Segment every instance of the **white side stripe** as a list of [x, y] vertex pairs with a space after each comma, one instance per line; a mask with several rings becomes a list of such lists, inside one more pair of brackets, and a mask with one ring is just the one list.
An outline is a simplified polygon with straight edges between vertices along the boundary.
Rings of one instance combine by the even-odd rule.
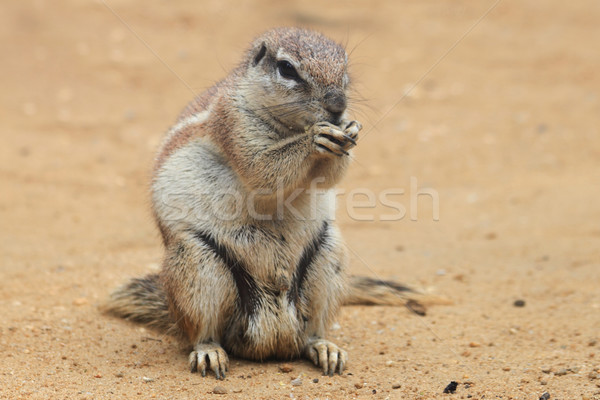
[[199, 112], [188, 117], [180, 121], [171, 128], [165, 136], [163, 142], [163, 146], [171, 140], [174, 135], [183, 129], [187, 128], [191, 126], [199, 125], [205, 122], [208, 118], [212, 110], [212, 103], [206, 110]]

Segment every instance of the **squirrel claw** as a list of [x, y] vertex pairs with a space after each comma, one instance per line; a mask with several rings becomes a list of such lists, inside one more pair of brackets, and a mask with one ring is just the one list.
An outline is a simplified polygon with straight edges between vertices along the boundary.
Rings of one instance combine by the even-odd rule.
[[342, 124], [346, 126], [345, 130], [328, 122], [323, 121], [315, 124], [311, 129], [317, 150], [322, 153], [331, 153], [338, 156], [349, 155], [348, 151], [356, 145], [356, 139], [358, 132], [362, 127], [357, 121], [352, 121], [347, 124]]
[[200, 372], [203, 377], [205, 377], [207, 366], [214, 372], [217, 379], [221, 381], [225, 379], [228, 368], [229, 361], [226, 353], [218, 343], [202, 343], [195, 346], [189, 357], [190, 372]]
[[350, 136], [346, 134], [344, 134], [343, 137], [349, 141], [354, 145], [358, 144], [357, 143], [354, 138], [353, 138]]
[[358, 136], [358, 132], [362, 129], [362, 125], [357, 121], [350, 121], [346, 126], [346, 127], [343, 132], [354, 140], [354, 144], [356, 144], [355, 140]]
[[346, 151], [337, 143], [324, 136], [316, 135], [314, 138], [314, 142], [318, 151], [322, 153], [330, 153], [340, 157], [344, 155], [348, 155], [350, 154]]
[[320, 367], [324, 375], [333, 376], [336, 372], [341, 375], [343, 373], [347, 360], [347, 352], [331, 342], [321, 339], [315, 339], [307, 344], [305, 351], [305, 356], [313, 362], [318, 367]]

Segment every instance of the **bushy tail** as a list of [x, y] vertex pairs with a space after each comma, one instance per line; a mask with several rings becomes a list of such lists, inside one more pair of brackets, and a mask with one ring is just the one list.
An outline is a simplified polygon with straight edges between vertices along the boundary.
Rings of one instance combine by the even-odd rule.
[[169, 312], [165, 293], [158, 274], [150, 274], [145, 277], [132, 279], [132, 280], [112, 293], [108, 303], [102, 307], [103, 311], [109, 314], [149, 326], [164, 332], [170, 332], [174, 327]]
[[368, 277], [356, 276], [350, 276], [350, 290], [349, 294], [345, 300], [343, 305], [380, 305], [405, 306], [413, 312], [419, 315], [426, 315], [426, 306], [437, 304], [450, 304], [450, 301], [439, 296], [432, 295], [398, 283], [393, 281], [381, 280]]
[[[158, 274], [151, 274], [141, 278], [136, 278], [114, 291], [107, 303], [101, 308], [104, 312], [166, 332], [176, 334], [176, 329], [169, 312], [165, 293]], [[350, 291], [344, 301], [344, 305], [378, 305], [405, 306], [413, 312], [419, 315], [426, 315], [426, 306], [438, 304], [452, 304], [449, 300], [439, 296], [432, 295], [398, 283], [393, 281], [381, 280], [368, 277], [356, 276], [350, 276]]]

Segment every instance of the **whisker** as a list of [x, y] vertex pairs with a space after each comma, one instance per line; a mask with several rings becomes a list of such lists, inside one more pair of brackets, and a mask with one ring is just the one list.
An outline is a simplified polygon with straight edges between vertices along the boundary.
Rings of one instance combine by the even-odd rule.
[[353, 52], [365, 41], [375, 34], [375, 32], [371, 32], [360, 40], [357, 44], [355, 44], [348, 54], [348, 57], [352, 56]]

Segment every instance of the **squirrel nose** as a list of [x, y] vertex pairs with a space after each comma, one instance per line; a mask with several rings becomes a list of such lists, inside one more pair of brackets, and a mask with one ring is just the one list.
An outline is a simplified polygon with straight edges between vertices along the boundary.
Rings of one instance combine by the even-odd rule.
[[340, 90], [333, 89], [327, 92], [323, 99], [323, 104], [325, 109], [335, 115], [340, 116], [345, 110], [347, 105], [346, 98], [345, 94]]

